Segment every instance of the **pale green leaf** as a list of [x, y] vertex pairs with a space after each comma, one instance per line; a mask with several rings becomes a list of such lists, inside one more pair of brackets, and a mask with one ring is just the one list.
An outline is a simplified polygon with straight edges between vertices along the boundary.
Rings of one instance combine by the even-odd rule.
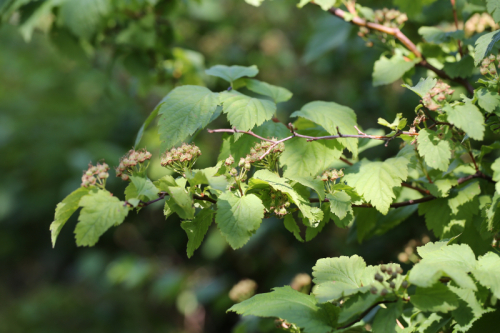
[[500, 298], [500, 257], [496, 254], [492, 252], [488, 252], [485, 256], [480, 257], [474, 270], [473, 271], [474, 277], [478, 280], [480, 284], [490, 289], [497, 298]]
[[426, 129], [422, 129], [419, 133], [417, 140], [418, 144], [418, 148], [419, 154], [424, 158], [425, 162], [431, 167], [443, 171], [447, 171], [450, 162], [451, 154], [451, 149], [448, 141], [440, 139], [436, 133], [432, 131]]
[[[323, 127], [326, 131], [332, 135], [343, 134], [359, 134], [355, 128], [357, 125], [357, 120], [356, 115], [351, 108], [332, 102], [315, 101], [308, 103], [302, 107], [300, 111], [295, 111], [290, 117], [302, 117], [311, 121]], [[340, 138], [336, 140], [339, 142], [356, 156], [358, 151], [358, 143], [357, 139]]]
[[331, 212], [337, 216], [341, 220], [345, 218], [349, 212], [352, 214], [351, 198], [346, 192], [342, 191], [337, 191], [332, 194], [328, 193], [326, 197], [329, 199]]
[[276, 104], [272, 101], [249, 97], [235, 91], [225, 92], [220, 94], [220, 100], [223, 106], [223, 112], [227, 114], [228, 119], [232, 126], [240, 130], [245, 131], [251, 130], [253, 127], [258, 126], [265, 122], [266, 120], [270, 120], [276, 112]]
[[231, 84], [236, 80], [242, 77], [253, 77], [257, 75], [259, 71], [257, 67], [254, 65], [248, 67], [240, 66], [234, 66], [216, 65], [205, 71], [206, 74], [219, 77], [231, 83]]
[[256, 7], [258, 7], [265, 1], [263, 0], [245, 0], [245, 2]]
[[112, 12], [112, 1], [108, 0], [88, 0], [84, 1], [74, 0], [67, 0], [62, 2], [58, 16], [61, 23], [69, 28], [70, 31], [77, 36], [88, 39], [104, 24], [103, 19]]
[[333, 301], [343, 297], [352, 295], [358, 292], [362, 287], [369, 288], [363, 285], [363, 277], [365, 273], [366, 264], [362, 257], [355, 255], [351, 257], [342, 256], [335, 258], [329, 258], [319, 259], [313, 269], [313, 282], [316, 284], [312, 292], [321, 303]]
[[493, 169], [493, 181], [495, 181], [496, 182], [495, 187], [497, 193], [500, 193], [500, 158], [499, 158], [494, 161], [494, 162], [491, 166], [492, 171]]
[[325, 203], [321, 205], [321, 209], [323, 213], [323, 218], [319, 224], [315, 227], [307, 227], [306, 230], [305, 241], [307, 242], [315, 238], [323, 229], [330, 220], [329, 207], [329, 203]]
[[189, 182], [190, 186], [194, 186], [203, 184], [208, 185], [212, 188], [221, 191], [225, 191], [228, 185], [228, 181], [224, 175], [219, 176], [215, 176], [222, 165], [222, 161], [215, 166], [203, 169], [194, 170], [186, 172], [186, 177]]
[[288, 174], [287, 176], [290, 180], [295, 181], [305, 186], [314, 190], [317, 194], [320, 201], [323, 201], [325, 197], [325, 189], [323, 181], [321, 181], [321, 179], [308, 176], [300, 176], [292, 175]]
[[148, 178], [144, 177], [134, 176], [130, 177], [131, 182], [127, 187], [125, 191], [126, 201], [134, 198], [141, 199], [147, 199], [143, 201], [145, 201], [157, 199], [159, 191], [153, 183]]
[[87, 187], [81, 187], [74, 191], [65, 198], [59, 203], [58, 203], [56, 207], [54, 220], [50, 226], [52, 246], [54, 247], [58, 236], [61, 230], [67, 221], [76, 210], [78, 209], [81, 198], [89, 194], [91, 189]]
[[201, 244], [209, 228], [212, 223], [215, 212], [209, 208], [205, 208], [198, 213], [192, 221], [183, 221], [181, 224], [182, 229], [185, 231], [188, 237], [187, 252], [188, 257], [191, 258], [194, 252]]
[[297, 240], [301, 241], [299, 242], [305, 242], [300, 234], [300, 230], [295, 220], [291, 214], [287, 214], [284, 219], [284, 224], [285, 228], [295, 236]]
[[486, 0], [487, 9], [488, 11], [496, 22], [499, 23], [500, 21], [500, 1], [496, 0]]
[[420, 80], [416, 86], [412, 87], [406, 84], [401, 85], [407, 88], [414, 92], [421, 97], [423, 97], [435, 86], [437, 82], [436, 78], [427, 77], [426, 79], [422, 78]]
[[469, 289], [463, 289], [452, 286], [448, 288], [458, 296], [459, 306], [456, 310], [452, 311], [452, 314], [457, 324], [454, 326], [454, 330], [458, 332], [466, 332], [470, 329], [474, 322], [480, 318], [483, 314], [494, 311], [494, 309], [484, 309], [477, 299], [474, 291]]
[[379, 211], [385, 215], [389, 211], [390, 205], [395, 198], [394, 187], [399, 187], [403, 181], [407, 178], [408, 174], [407, 165], [409, 161], [403, 157], [395, 157], [382, 162], [366, 162], [361, 164], [357, 172], [347, 174], [344, 178], [348, 184], [356, 189], [356, 192], [363, 196], [365, 200], [369, 202]]
[[496, 92], [492, 92], [484, 88], [479, 89], [475, 92], [477, 93], [478, 103], [481, 108], [490, 113], [496, 110], [497, 110], [500, 105], [500, 95]]
[[500, 29], [486, 34], [477, 39], [474, 52], [475, 66], [478, 66], [481, 61], [491, 52], [494, 46], [500, 39]]
[[329, 318], [332, 312], [328, 312], [323, 308], [318, 306], [314, 297], [295, 290], [288, 286], [279, 288], [274, 288], [272, 292], [256, 295], [249, 299], [234, 305], [228, 310], [244, 315], [252, 315], [262, 317], [277, 317], [285, 320], [290, 323], [292, 323], [303, 329], [301, 332], [308, 333], [325, 333], [333, 331], [332, 323], [335, 323], [334, 318]]
[[453, 310], [458, 307], [458, 299], [456, 295], [445, 285], [439, 282], [427, 288], [418, 287], [415, 294], [411, 296], [410, 300], [413, 305], [422, 311], [441, 312], [445, 313]]
[[418, 61], [413, 61], [405, 57], [400, 54], [396, 54], [389, 59], [382, 55], [380, 59], [376, 61], [374, 65], [373, 78], [373, 86], [377, 86], [389, 84], [394, 82], [399, 79], [408, 71], [415, 66]]
[[[325, 11], [339, 4], [339, 0], [315, 0], [314, 3], [320, 6]], [[313, 0], [300, 0], [298, 7], [300, 8], [307, 4], [311, 2]]]
[[204, 87], [187, 85], [173, 89], [162, 101], [158, 113], [159, 115], [158, 130], [161, 142], [161, 150], [164, 151], [183, 141], [200, 127], [204, 127], [209, 123], [219, 104], [218, 94], [212, 92], [208, 89]]
[[386, 305], [386, 309], [381, 308], [377, 311], [372, 327], [372, 333], [396, 333], [396, 321], [402, 313], [404, 304], [400, 298], [396, 303], [391, 303]]
[[446, 179], [441, 179], [437, 180], [432, 183], [425, 183], [423, 184], [426, 189], [430, 191], [431, 194], [437, 197], [447, 197], [449, 194], [450, 189], [458, 184], [457, 180], [453, 179], [445, 178]]
[[248, 89], [259, 94], [271, 97], [275, 103], [278, 103], [288, 101], [292, 97], [292, 93], [288, 90], [284, 88], [276, 86], [254, 79], [246, 79], [245, 82]]
[[99, 237], [111, 227], [121, 224], [129, 212], [129, 208], [117, 198], [113, 196], [108, 192], [103, 190], [99, 190], [82, 197], [79, 204], [82, 208], [75, 230], [76, 242], [78, 246], [93, 246], [98, 241]]
[[481, 188], [480, 190], [479, 182], [476, 180], [462, 186], [458, 191], [457, 195], [447, 201], [453, 215], [458, 213], [458, 208], [462, 205], [472, 200], [481, 193]]
[[216, 222], [221, 232], [229, 244], [234, 249], [241, 248], [255, 232], [259, 228], [264, 216], [264, 206], [259, 198], [252, 194], [246, 195], [242, 197], [238, 197], [228, 191], [221, 194], [217, 201], [217, 205]]
[[484, 123], [484, 118], [482, 114], [476, 106], [469, 103], [467, 103], [462, 105], [458, 105], [454, 107], [447, 105], [442, 109], [448, 114], [448, 121], [466, 132], [468, 136], [476, 140], [483, 140], [485, 128]]
[[451, 278], [456, 284], [463, 288], [467, 288], [477, 290], [476, 286], [468, 273], [474, 270], [476, 263], [475, 255], [469, 246], [464, 244], [459, 245], [455, 245], [442, 246], [438, 249], [430, 252], [426, 252], [424, 257], [423, 252], [418, 252], [423, 258], [420, 262], [416, 264], [410, 272], [409, 282], [420, 287], [427, 288], [432, 286], [445, 274]]

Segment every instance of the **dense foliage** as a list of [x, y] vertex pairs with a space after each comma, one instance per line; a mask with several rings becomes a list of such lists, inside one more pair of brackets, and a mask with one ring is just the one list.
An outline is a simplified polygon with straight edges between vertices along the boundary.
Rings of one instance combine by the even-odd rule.
[[[499, 203], [500, 160], [495, 154], [500, 146], [495, 139], [500, 123], [500, 56], [498, 52], [500, 10], [494, 1], [451, 2], [453, 15], [460, 9], [464, 17], [479, 17], [479, 23], [465, 28], [446, 31], [438, 27], [420, 26], [418, 31], [423, 41], [416, 45], [400, 30], [408, 19], [417, 15], [426, 1], [405, 2], [395, 1], [406, 14], [393, 10], [373, 10], [351, 1], [326, 0], [314, 2], [335, 16], [360, 28], [358, 35], [367, 41], [367, 46], [377, 46], [385, 50], [373, 66], [373, 86], [388, 85], [402, 78], [404, 87], [420, 97], [412, 119], [397, 113], [395, 120], [379, 118], [378, 123], [388, 129], [362, 129], [352, 108], [330, 101], [309, 101], [290, 116], [295, 120], [287, 124], [280, 122], [277, 110], [293, 96], [289, 90], [255, 79], [259, 72], [257, 67], [215, 65], [205, 72], [226, 81], [227, 89], [214, 91], [200, 85], [180, 85], [170, 91], [149, 116], [139, 131], [134, 148], [124, 155], [116, 168], [116, 176], [128, 183], [123, 200], [108, 191], [109, 166], [102, 161], [88, 167], [83, 176], [81, 186], [58, 204], [51, 228], [53, 245], [70, 216], [81, 208], [75, 230], [76, 242], [78, 246], [93, 246], [108, 229], [122, 224], [129, 213], [165, 199], [164, 214], [168, 221], [177, 214], [188, 237], [187, 256], [193, 256], [214, 221], [225, 240], [234, 250], [243, 247], [262, 225], [278, 219], [299, 242], [311, 241], [332, 221], [338, 228], [346, 228], [359, 242], [383, 235], [418, 213], [437, 239], [417, 248], [418, 255], [403, 261], [416, 263], [405, 270], [393, 263], [370, 266], [359, 256], [319, 259], [313, 269], [314, 287], [310, 295], [308, 289], [280, 287], [269, 293], [236, 297], [241, 302], [228, 309], [239, 314], [278, 318], [278, 327], [293, 332], [370, 331], [377, 332], [454, 332], [477, 331], [494, 324], [500, 290], [500, 260], [496, 246], [500, 223], [497, 210]], [[230, 128], [207, 130], [212, 135], [224, 134], [216, 166], [195, 170], [194, 164], [204, 151], [195, 145], [201, 131], [225, 116]], [[161, 156], [155, 156], [140, 147], [144, 134], [157, 117]], [[396, 155], [385, 160], [360, 158], [360, 153], [384, 143], [388, 146], [401, 144]], [[166, 175], [151, 179], [149, 169], [156, 163], [167, 169]], [[422, 76], [414, 75], [418, 66], [426, 69]], [[493, 31], [484, 33], [486, 22]], [[262, 1], [247, 1], [259, 6]], [[487, 12], [492, 20], [482, 19]], [[346, 11], [336, 7], [344, 4]], [[300, 7], [311, 1], [301, 1]]]

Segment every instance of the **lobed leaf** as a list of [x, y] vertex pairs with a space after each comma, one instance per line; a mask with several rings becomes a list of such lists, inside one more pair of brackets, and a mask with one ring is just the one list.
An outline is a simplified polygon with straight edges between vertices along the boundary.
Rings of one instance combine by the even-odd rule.
[[192, 257], [195, 250], [199, 248], [209, 228], [212, 223], [215, 212], [209, 208], [205, 208], [200, 211], [195, 217], [193, 221], [183, 221], [181, 224], [182, 229], [185, 231], [188, 237], [187, 252], [188, 258]]
[[410, 300], [413, 305], [419, 309], [423, 311], [439, 312], [443, 312], [445, 313], [457, 309], [459, 305], [457, 296], [445, 285], [439, 282], [438, 282], [431, 286], [427, 288], [417, 287], [415, 294], [411, 296]]
[[259, 72], [258, 68], [254, 65], [247, 67], [234, 65], [234, 66], [216, 65], [208, 69], [204, 72], [209, 75], [219, 77], [231, 83], [232, 84], [236, 80], [243, 77], [252, 77], [256, 76]]
[[415, 60], [411, 60], [407, 58], [400, 54], [396, 54], [389, 59], [382, 55], [380, 59], [376, 61], [374, 65], [373, 76], [373, 86], [377, 86], [389, 84], [394, 82], [399, 79], [408, 71], [414, 67], [416, 63], [418, 63], [420, 59]]
[[485, 128], [484, 123], [484, 117], [477, 107], [470, 103], [466, 103], [466, 104], [454, 106], [447, 105], [442, 109], [448, 114], [448, 121], [466, 132], [468, 136], [476, 140], [483, 140]]
[[422, 129], [419, 133], [417, 140], [418, 144], [418, 148], [419, 154], [424, 158], [425, 162], [431, 167], [443, 171], [447, 171], [450, 162], [451, 154], [451, 148], [448, 141], [440, 139], [436, 132], [431, 131], [427, 129]]
[[271, 97], [276, 104], [281, 102], [285, 102], [289, 100], [293, 94], [288, 90], [284, 88], [276, 86], [254, 79], [246, 79], [245, 82], [248, 89], [259, 94]]
[[500, 29], [486, 34], [477, 39], [475, 45], [474, 56], [475, 62], [475, 66], [478, 66], [481, 61], [491, 52], [494, 46], [500, 39]]

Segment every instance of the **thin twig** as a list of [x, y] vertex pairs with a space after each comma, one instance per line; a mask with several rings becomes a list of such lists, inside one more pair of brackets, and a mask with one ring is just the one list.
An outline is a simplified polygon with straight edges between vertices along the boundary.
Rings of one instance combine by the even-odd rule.
[[[397, 39], [409, 50], [414, 53], [416, 57], [422, 60], [417, 64], [430, 70], [437, 74], [440, 77], [444, 79], [456, 82], [464, 86], [470, 94], [473, 94], [474, 89], [468, 81], [462, 78], [451, 78], [442, 70], [438, 69], [426, 61], [425, 57], [421, 53], [413, 42], [397, 28], [392, 28], [379, 24], [373, 22], [369, 22], [359, 17], [354, 17], [349, 22], [352, 24], [383, 32], [393, 36]], [[345, 11], [335, 7], [329, 9], [330, 13], [342, 19], [345, 19]]]
[[[148, 206], [156, 202], [164, 199], [168, 194], [167, 192], [161, 192], [158, 194], [159, 198], [146, 202], [141, 201], [138, 206], [139, 207], [143, 207]], [[193, 199], [197, 200], [210, 202], [215, 204], [217, 202], [216, 200], [206, 196], [201, 196], [194, 194]], [[133, 206], [130, 202], [126, 201], [125, 200], [124, 206], [129, 206], [133, 207]]]
[[428, 195], [430, 194], [430, 191], [428, 190], [422, 189], [411, 185], [407, 183], [404, 182], [400, 185], [403, 187], [409, 188], [417, 191], [421, 193], [421, 194]]
[[340, 160], [345, 163], [349, 165], [350, 166], [354, 165], [354, 163], [350, 162], [350, 161], [342, 157], [339, 157]]
[[213, 130], [209, 129], [206, 130], [210, 133], [219, 133], [223, 132], [232, 133], [241, 133], [251, 135], [259, 139], [265, 141], [272, 142], [274, 143], [275, 141], [270, 139], [264, 138], [256, 134], [251, 131], [242, 131], [235, 128], [231, 129], [217, 129]]

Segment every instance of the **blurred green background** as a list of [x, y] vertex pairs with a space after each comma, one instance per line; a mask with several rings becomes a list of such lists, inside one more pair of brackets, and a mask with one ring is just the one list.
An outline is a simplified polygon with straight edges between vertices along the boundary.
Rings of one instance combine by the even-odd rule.
[[[160, 99], [178, 84], [201, 84], [218, 91], [228, 88], [224, 81], [204, 75], [204, 69], [216, 64], [235, 65], [257, 65], [260, 71], [258, 79], [287, 88], [294, 93], [293, 99], [278, 107], [278, 116], [284, 122], [305, 103], [315, 100], [333, 101], [354, 108], [363, 129], [378, 127], [378, 116], [391, 120], [400, 112], [412, 120], [418, 98], [401, 87], [401, 80], [389, 86], [371, 87], [371, 71], [382, 50], [368, 47], [356, 34], [358, 30], [312, 5], [297, 10], [295, 1], [278, 0], [267, 1], [258, 9], [241, 0], [121, 1], [124, 7], [103, 14], [104, 20], [87, 23], [90, 30], [78, 31], [67, 17], [66, 26], [57, 18], [70, 10], [53, 7], [34, 22], [27, 20], [22, 13], [40, 8], [41, 1], [18, 8], [0, 28], [0, 332], [123, 332], [273, 332], [274, 321], [251, 318], [241, 321], [235, 313], [224, 313], [233, 303], [228, 296], [229, 289], [241, 279], [250, 278], [257, 282], [257, 292], [267, 292], [273, 287], [289, 284], [297, 273], [309, 273], [318, 258], [359, 254], [371, 264], [398, 260], [398, 255], [406, 250], [409, 255], [415, 243], [429, 235], [421, 218], [416, 215], [387, 233], [358, 244], [354, 231], [342, 230], [331, 223], [310, 243], [301, 244], [275, 219], [265, 220], [258, 232], [241, 250], [230, 250], [213, 224], [200, 249], [188, 261], [186, 253], [187, 238], [176, 216], [164, 220], [161, 203], [131, 216], [121, 225], [107, 232], [94, 248], [76, 248], [72, 231], [77, 220], [74, 215], [62, 231], [55, 248], [51, 248], [49, 228], [56, 204], [80, 184], [81, 174], [89, 162], [104, 160], [113, 167], [132, 146], [138, 129]], [[438, 1], [421, 16], [407, 23], [404, 31], [412, 40], [418, 40], [416, 29], [419, 24], [433, 25], [452, 18], [449, 1]], [[194, 141], [204, 152], [197, 165], [201, 168], [215, 165], [222, 136], [203, 131]], [[399, 143], [393, 141], [388, 147], [378, 146], [363, 153], [361, 157], [384, 160], [399, 150]], [[140, 144], [157, 155], [160, 145], [153, 125]], [[121, 194], [126, 184], [113, 177], [109, 182], [111, 192]], [[367, 1], [359, 3], [376, 8], [391, 7], [391, 1]], [[413, 74], [413, 82], [427, 73], [418, 67]], [[159, 165], [152, 168], [152, 177], [159, 177], [163, 172]], [[209, 127], [229, 127], [222, 118]]]

